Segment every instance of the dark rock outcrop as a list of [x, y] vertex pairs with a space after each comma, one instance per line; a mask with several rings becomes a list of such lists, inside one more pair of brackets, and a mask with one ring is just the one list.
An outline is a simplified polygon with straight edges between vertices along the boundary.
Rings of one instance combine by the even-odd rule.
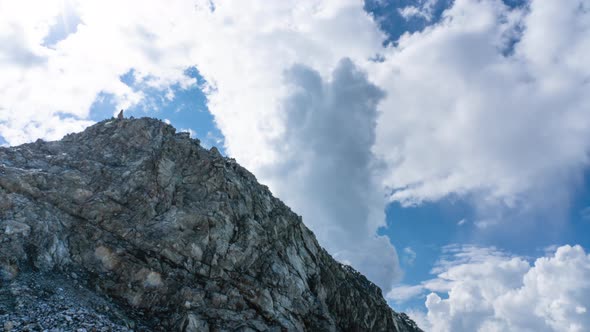
[[[383, 298], [380, 289], [352, 268], [336, 262], [319, 244], [297, 215], [255, 180], [254, 176], [231, 159], [222, 157], [219, 152], [202, 148], [198, 142], [157, 119], [109, 119], [90, 127], [81, 133], [68, 135], [60, 141], [50, 142], [41, 141], [0, 150], [0, 284], [4, 291], [23, 281], [52, 274], [117, 306], [126, 316], [115, 323], [134, 321], [130, 326], [138, 330], [237, 331], [421, 331], [408, 317], [391, 310]], [[0, 318], [17, 322], [22, 311], [8, 304], [0, 308]], [[89, 303], [89, 312], [99, 315]]]

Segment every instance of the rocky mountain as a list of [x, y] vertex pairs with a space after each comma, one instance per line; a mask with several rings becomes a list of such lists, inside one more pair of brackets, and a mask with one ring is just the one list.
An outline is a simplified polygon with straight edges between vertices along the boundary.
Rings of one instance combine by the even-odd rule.
[[406, 315], [393, 312], [384, 300], [380, 289], [351, 267], [337, 263], [318, 243], [299, 217], [232, 159], [225, 158], [214, 148], [207, 150], [185, 133], [176, 133], [173, 127], [154, 118], [106, 120], [55, 142], [41, 142], [0, 149], [0, 319], [3, 331], [145, 331], [421, 331]]

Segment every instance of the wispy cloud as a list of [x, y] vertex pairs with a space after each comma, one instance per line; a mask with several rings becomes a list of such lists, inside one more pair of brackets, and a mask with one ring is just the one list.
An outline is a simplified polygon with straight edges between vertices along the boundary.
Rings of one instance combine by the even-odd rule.
[[421, 18], [427, 21], [431, 21], [433, 17], [433, 10], [435, 6], [439, 0], [420, 0], [417, 6], [407, 6], [399, 9], [400, 14], [407, 20], [414, 18]]
[[405, 247], [403, 250], [404, 257], [403, 255], [403, 257], [404, 263], [410, 266], [414, 265], [417, 255], [415, 251], [410, 247]]
[[[590, 118], [587, 111], [590, 98], [586, 91], [590, 65], [582, 60], [590, 49], [590, 26], [584, 23], [590, 20], [590, 11], [580, 9], [589, 5], [581, 0], [562, 2], [531, 1], [527, 8], [505, 6], [502, 1], [474, 1], [464, 0], [455, 2], [443, 15], [442, 21], [424, 30], [401, 38], [398, 47], [384, 52], [385, 61], [374, 65], [376, 83], [386, 91], [388, 96], [382, 104], [377, 127], [377, 142], [374, 150], [391, 166], [385, 183], [391, 190], [391, 199], [409, 205], [436, 200], [452, 194], [475, 199], [481, 216], [480, 226], [490, 226], [490, 217], [501, 220], [510, 218], [495, 218], [494, 211], [505, 209], [539, 211], [561, 217], [569, 199], [568, 193], [581, 170], [588, 166], [587, 152], [590, 147]], [[548, 208], [546, 198], [550, 193], [553, 203]]]
[[419, 295], [423, 295], [426, 289], [423, 285], [411, 285], [413, 286], [405, 285], [400, 285], [391, 289], [386, 295], [386, 299], [392, 300], [396, 302], [401, 303], [414, 298], [418, 297]]

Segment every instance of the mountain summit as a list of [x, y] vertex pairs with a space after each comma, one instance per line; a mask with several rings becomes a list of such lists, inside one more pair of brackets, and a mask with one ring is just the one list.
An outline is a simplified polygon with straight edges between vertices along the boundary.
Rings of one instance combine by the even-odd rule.
[[154, 118], [106, 120], [55, 142], [40, 141], [0, 150], [0, 320], [5, 331], [45, 330], [58, 331], [160, 330], [199, 331], [421, 331], [406, 315], [394, 312], [386, 303], [379, 288], [351, 267], [338, 263], [322, 248], [302, 220], [234, 160], [224, 157], [214, 148], [207, 150], [186, 133], [177, 133], [173, 127]]

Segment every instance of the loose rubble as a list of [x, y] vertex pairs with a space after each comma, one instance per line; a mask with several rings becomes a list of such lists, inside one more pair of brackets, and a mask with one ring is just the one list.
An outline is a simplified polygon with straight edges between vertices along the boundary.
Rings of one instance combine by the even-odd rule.
[[127, 317], [122, 309], [105, 298], [91, 291], [79, 281], [59, 274], [49, 273], [34, 273], [29, 271], [21, 273], [9, 282], [4, 281], [0, 290], [0, 323], [0, 331], [12, 332], [27, 331], [63, 332], [67, 331], [88, 332], [129, 332], [135, 330], [148, 330], [147, 327], [135, 326], [134, 320]]

